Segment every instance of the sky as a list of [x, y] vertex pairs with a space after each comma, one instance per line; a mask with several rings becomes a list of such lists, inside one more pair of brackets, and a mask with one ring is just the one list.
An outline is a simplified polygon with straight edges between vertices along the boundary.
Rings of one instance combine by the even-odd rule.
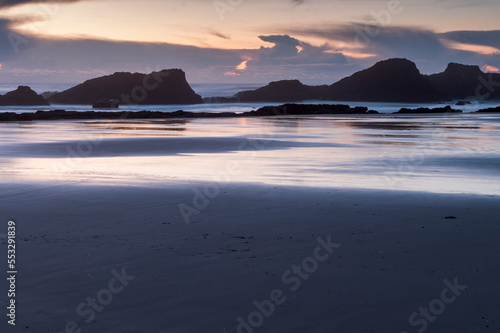
[[415, 62], [423, 74], [430, 74], [444, 71], [448, 63], [453, 62], [479, 66], [485, 71], [500, 71], [500, 1], [496, 0], [196, 0], [189, 1], [173, 0], [0, 0], [0, 83], [78, 83], [88, 79], [120, 71], [148, 73], [154, 70], [180, 68], [184, 70], [190, 83], [264, 83], [285, 79], [298, 79], [307, 84], [329, 84], [387, 58], [406, 58]]

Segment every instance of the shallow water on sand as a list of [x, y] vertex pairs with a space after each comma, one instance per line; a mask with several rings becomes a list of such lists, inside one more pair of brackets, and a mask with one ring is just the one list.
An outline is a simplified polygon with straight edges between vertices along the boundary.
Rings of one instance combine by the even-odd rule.
[[464, 115], [404, 116], [342, 116], [157, 120], [20, 122], [0, 124], [0, 181], [50, 182], [127, 185], [167, 186], [180, 182], [207, 182], [215, 188], [222, 188], [227, 182], [341, 188], [360, 188], [423, 191], [442, 193], [468, 193], [500, 195], [500, 115]]

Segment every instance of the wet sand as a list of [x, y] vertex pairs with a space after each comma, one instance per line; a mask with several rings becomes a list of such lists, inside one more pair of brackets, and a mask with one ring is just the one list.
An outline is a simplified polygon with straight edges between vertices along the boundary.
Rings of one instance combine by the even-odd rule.
[[[1, 185], [0, 220], [14, 219], [17, 225], [18, 257], [18, 317], [15, 332], [63, 332], [66, 324], [74, 322], [84, 332], [325, 332], [415, 332], [423, 327], [425, 316], [414, 317], [413, 326], [408, 322], [411, 315], [440, 298], [447, 285], [444, 281], [469, 288], [443, 293], [450, 303], [434, 302], [434, 321], [426, 320], [429, 332], [485, 332], [498, 330], [498, 259], [500, 248], [497, 238], [500, 230], [498, 197], [422, 193], [231, 184], [209, 199], [211, 183], [178, 184], [167, 188], [146, 188], [138, 186], [32, 185]], [[116, 275], [124, 276], [126, 284], [116, 293], [105, 292]], [[86, 304], [88, 296], [104, 303], [99, 313]], [[179, 208], [180, 203], [198, 211], [189, 216], [189, 225]], [[242, 325], [239, 317], [257, 327]], [[87, 325], [93, 311], [96, 320]], [[325, 243], [336, 244], [316, 250]], [[272, 307], [265, 300], [275, 300]], [[261, 311], [253, 302], [262, 304]]]
[[[494, 115], [465, 115], [461, 116], [405, 117], [301, 117], [203, 120], [44, 122], [1, 124], [0, 141], [0, 248], [7, 250], [7, 221], [15, 221], [17, 246], [16, 327], [8, 326], [5, 314], [1, 332], [289, 332], [498, 332], [500, 295], [498, 287], [500, 246], [498, 242], [500, 209], [498, 117]], [[6, 310], [8, 298], [0, 297], [0, 306]], [[9, 286], [4, 278], [0, 285], [5, 294]], [[2, 259], [0, 266], [6, 272], [6, 259]]]

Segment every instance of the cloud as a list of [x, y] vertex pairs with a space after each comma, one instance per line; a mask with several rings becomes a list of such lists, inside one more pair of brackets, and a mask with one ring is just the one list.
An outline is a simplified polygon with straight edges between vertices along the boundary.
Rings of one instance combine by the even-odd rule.
[[209, 29], [209, 34], [210, 34], [217, 37], [228, 40], [232, 39], [231, 38], [231, 37], [220, 32], [213, 29]]
[[[196, 76], [199, 81], [216, 82], [219, 74], [241, 63], [241, 50], [225, 50], [161, 43], [122, 42], [118, 41], [87, 39], [62, 39], [30, 38], [26, 45], [21, 45], [18, 53], [13, 52], [8, 40], [3, 42], [0, 62], [4, 65], [0, 72], [0, 78], [4, 83], [14, 80], [19, 82], [20, 78], [30, 76], [31, 82], [48, 82], [77, 82], [97, 76], [96, 73], [105, 74], [110, 74], [117, 71], [146, 72], [168, 68], [182, 68], [192, 78]], [[3, 52], [4, 43], [7, 51]]]
[[417, 63], [423, 72], [430, 73], [441, 71], [450, 62], [457, 62], [467, 64], [500, 66], [500, 60], [498, 56], [484, 52], [487, 47], [454, 47], [460, 43], [465, 44], [473, 44], [477, 46], [490, 46], [490, 49], [499, 47], [500, 31], [457, 31], [445, 33], [437, 33], [431, 30], [418, 27], [392, 26], [384, 26], [371, 24], [351, 23], [347, 24], [318, 27], [307, 27], [291, 29], [287, 31], [297, 36], [312, 37], [324, 39], [331, 45], [332, 49], [345, 54], [352, 52], [374, 56], [363, 60], [350, 59], [352, 61], [367, 67], [380, 60], [397, 57], [407, 58]]
[[358, 50], [360, 52], [375, 54], [383, 57], [406, 56], [414, 58], [425, 58], [434, 57], [445, 50], [437, 35], [432, 31], [419, 28], [388, 26], [383, 26], [371, 24], [351, 23], [352, 24], [336, 25], [325, 28], [313, 28], [298, 30], [291, 30], [292, 33], [308, 36], [320, 37], [328, 40], [332, 42], [341, 42], [352, 51]]
[[317, 47], [299, 40], [288, 35], [271, 35], [267, 36], [258, 36], [263, 41], [274, 44], [274, 47], [261, 47], [259, 50], [257, 63], [276, 64], [312, 64], [343, 63], [347, 62], [346, 58], [340, 53], [331, 53], [326, 46]]
[[12, 7], [26, 4], [45, 3], [72, 3], [80, 1], [81, 0], [0, 0], [0, 8]]
[[287, 35], [271, 35], [269, 36], [258, 36], [262, 41], [274, 44], [274, 46], [270, 48], [265, 47], [261, 47], [261, 57], [267, 57], [271, 58], [282, 57], [288, 57], [295, 56], [299, 53], [297, 47], [303, 44], [298, 40]]
[[19, 20], [13, 20], [2, 18], [0, 18], [0, 63], [14, 58], [23, 50], [28, 49], [34, 46], [34, 41], [32, 37], [23, 35], [17, 32], [12, 28], [15, 24], [19, 23]]
[[[263, 35], [258, 36], [263, 46], [253, 49], [218, 49], [163, 43], [146, 43], [91, 39], [54, 39], [31, 35], [22, 35], [13, 30], [19, 20], [0, 19], [0, 82], [79, 82], [94, 77], [112, 73], [116, 71], [145, 72], [167, 68], [182, 68], [187, 74], [189, 82], [252, 82], [263, 83], [284, 79], [298, 79], [309, 84], [332, 83], [343, 77], [370, 66], [380, 60], [396, 57], [404, 57], [416, 62], [419, 68], [426, 74], [444, 71], [449, 61], [491, 68], [500, 68], [500, 55], [473, 52], [485, 47], [500, 48], [500, 31], [456, 31], [440, 33], [417, 27], [381, 26], [356, 23], [325, 26], [308, 26], [282, 30], [284, 34]], [[208, 33], [226, 39], [231, 37], [209, 28]], [[481, 48], [455, 48], [453, 44], [475, 45]], [[315, 45], [308, 43], [307, 39], [324, 42]], [[370, 56], [355, 58], [356, 53]]]
[[[237, 79], [243, 82], [251, 82], [266, 83], [274, 80], [298, 78], [310, 83], [319, 80], [324, 83], [330, 83], [351, 71], [343, 71], [341, 67], [347, 64], [346, 57], [341, 53], [331, 51], [328, 46], [314, 46], [287, 35], [259, 36], [263, 42], [273, 44], [256, 49], [237, 49], [233, 50], [197, 47], [163, 43], [148, 43], [87, 39], [54, 39], [29, 37], [27, 44], [20, 45], [18, 53], [13, 52], [7, 40], [6, 45], [10, 47], [10, 57], [2, 56], [3, 67], [0, 71], [0, 80], [5, 82], [10, 80], [21, 81], [25, 78], [29, 78], [30, 82], [45, 82], [49, 80], [53, 82], [77, 82], [116, 71], [145, 72], [167, 68], [181, 68], [186, 71], [191, 82], [224, 82]], [[5, 31], [9, 31], [9, 22], [1, 20]], [[227, 73], [239, 74], [231, 77]]]
[[307, 83], [332, 83], [341, 77], [345, 72], [340, 68], [348, 63], [346, 58], [342, 53], [332, 52], [326, 45], [317, 47], [287, 35], [269, 35], [258, 37], [264, 42], [274, 44], [271, 47], [263, 46], [256, 50], [247, 50], [242, 57], [243, 62], [229, 72], [239, 75], [243, 79], [248, 79], [251, 81], [267, 82], [285, 79], [300, 79]]
[[437, 35], [443, 38], [449, 40], [464, 44], [468, 44], [489, 46], [497, 48], [500, 48], [500, 30], [495, 30], [491, 31], [455, 31], [444, 33]]

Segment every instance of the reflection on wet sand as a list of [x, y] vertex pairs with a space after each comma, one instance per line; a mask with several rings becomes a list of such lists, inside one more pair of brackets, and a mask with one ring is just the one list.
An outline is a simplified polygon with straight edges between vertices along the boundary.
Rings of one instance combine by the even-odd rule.
[[421, 124], [413, 122], [404, 122], [398, 121], [388, 122], [376, 121], [372, 122], [364, 121], [350, 121], [342, 123], [349, 127], [364, 129], [385, 130], [421, 130], [423, 126]]
[[[496, 161], [491, 157], [500, 154], [500, 120], [489, 115], [482, 117], [393, 117], [383, 116], [375, 117], [317, 116], [299, 117], [202, 119], [71, 121], [16, 123], [3, 124], [0, 134], [0, 173], [5, 181], [11, 180], [78, 181], [89, 183], [115, 182], [119, 184], [143, 183], [167, 186], [169, 181], [213, 181], [213, 176], [226, 169], [230, 163], [237, 164], [240, 171], [231, 177], [231, 182], [254, 182], [279, 185], [419, 190], [435, 192], [474, 192], [500, 194]], [[477, 165], [486, 164], [492, 167], [478, 169]]]
[[[110, 132], [102, 132], [103, 135], [114, 136], [153, 136], [178, 136], [183, 135], [179, 132], [187, 131], [187, 125], [189, 124], [189, 120], [146, 120], [142, 121], [116, 120], [88, 121], [82, 122], [83, 126], [93, 130], [108, 131]], [[118, 133], [114, 131], [120, 131], [125, 133]], [[165, 133], [156, 133], [154, 132], [167, 132]], [[168, 132], [175, 132], [173, 133], [166, 133]]]

